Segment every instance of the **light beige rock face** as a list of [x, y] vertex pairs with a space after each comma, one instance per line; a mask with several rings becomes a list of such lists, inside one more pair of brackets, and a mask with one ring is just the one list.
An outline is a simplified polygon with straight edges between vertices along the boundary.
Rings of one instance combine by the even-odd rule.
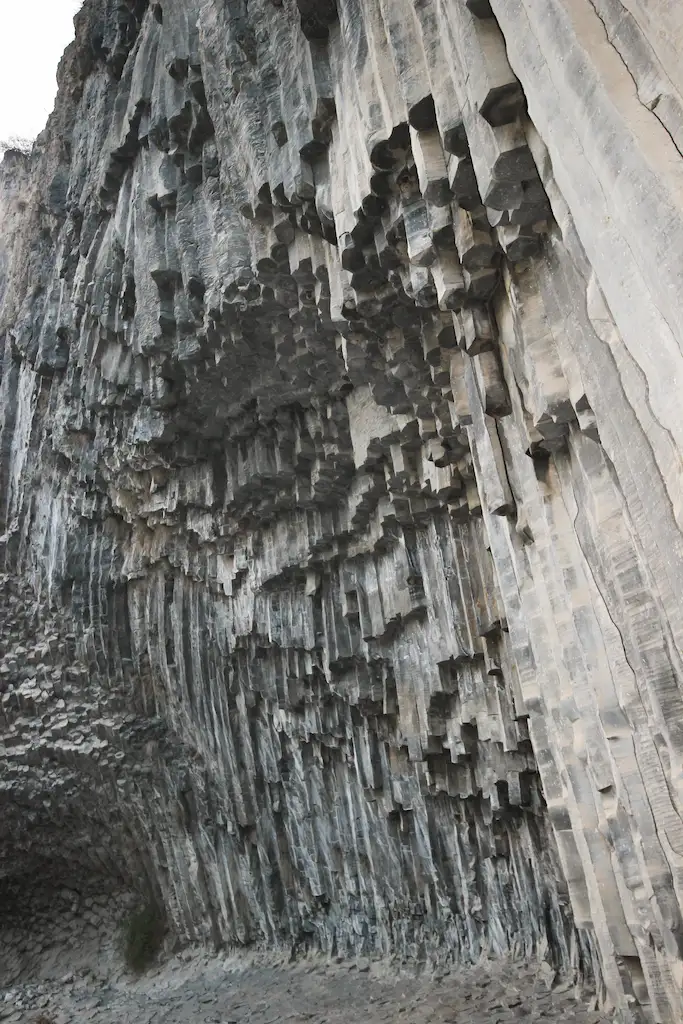
[[[11, 244], [0, 247], [2, 367], [0, 390], [0, 528], [8, 624], [1, 641], [0, 798], [14, 809], [0, 821], [0, 874], [14, 892], [26, 863], [61, 878], [73, 850], [84, 870], [151, 887], [184, 937], [469, 961], [486, 952], [547, 959], [558, 972], [584, 978], [627, 1022], [683, 1019], [683, 486], [683, 179], [680, 50], [683, 8], [663, 0], [297, 0], [86, 0], [61, 71], [58, 106], [29, 163], [5, 158], [0, 203]], [[25, 673], [16, 649], [29, 583], [54, 639], [50, 671], [66, 672], [63, 654], [74, 644], [75, 682], [65, 698]], [[67, 786], [69, 814], [60, 818], [60, 787]]]

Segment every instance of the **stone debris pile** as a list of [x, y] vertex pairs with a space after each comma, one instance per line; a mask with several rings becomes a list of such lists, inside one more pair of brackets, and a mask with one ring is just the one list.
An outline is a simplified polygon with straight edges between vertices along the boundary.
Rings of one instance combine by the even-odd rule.
[[119, 977], [103, 980], [88, 969], [71, 973], [50, 983], [17, 986], [0, 992], [0, 1019], [5, 1024], [34, 1024], [42, 1014], [54, 1024], [119, 1024], [124, 1021], [148, 1024], [161, 1019], [170, 1024], [202, 1022], [206, 1024], [267, 1024], [282, 1021], [298, 1024], [382, 1024], [401, 1020], [415, 1024], [516, 1024], [520, 1021], [556, 1024], [600, 1024], [610, 1019], [577, 997], [569, 986], [554, 983], [553, 972], [504, 962], [481, 964], [465, 972], [433, 972], [379, 961], [356, 960], [341, 965], [314, 955], [293, 965], [270, 956], [211, 958], [188, 953], [177, 956], [144, 980]]

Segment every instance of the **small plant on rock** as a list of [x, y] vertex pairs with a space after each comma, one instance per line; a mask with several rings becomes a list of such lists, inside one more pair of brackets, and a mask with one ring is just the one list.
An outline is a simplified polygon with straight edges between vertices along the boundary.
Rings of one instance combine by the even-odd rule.
[[131, 915], [126, 922], [124, 928], [124, 958], [128, 968], [136, 973], [141, 973], [150, 966], [157, 956], [161, 948], [166, 928], [164, 915], [160, 908], [154, 903], [150, 902]]

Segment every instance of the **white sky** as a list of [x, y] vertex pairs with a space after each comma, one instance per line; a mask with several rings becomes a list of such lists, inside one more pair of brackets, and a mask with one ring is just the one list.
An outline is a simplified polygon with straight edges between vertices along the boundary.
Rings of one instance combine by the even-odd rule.
[[63, 51], [74, 37], [73, 16], [82, 4], [82, 0], [0, 0], [0, 142], [11, 136], [34, 138], [45, 126], [48, 117], [52, 110], [56, 93], [56, 70]]

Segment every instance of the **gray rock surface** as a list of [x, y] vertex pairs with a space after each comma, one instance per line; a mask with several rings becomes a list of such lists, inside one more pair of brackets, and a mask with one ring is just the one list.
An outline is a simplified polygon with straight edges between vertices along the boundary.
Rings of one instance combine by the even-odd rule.
[[58, 893], [74, 873], [114, 923], [135, 888], [156, 897], [179, 939], [358, 957], [385, 953], [441, 965], [513, 956], [586, 986], [625, 1022], [683, 1019], [683, 688], [683, 414], [683, 181], [680, 50], [683, 8], [663, 0], [86, 0], [60, 69], [57, 107], [29, 159], [10, 151], [0, 167], [0, 609], [0, 884], [7, 906], [20, 906], [36, 879]]
[[212, 957], [184, 953], [141, 979], [119, 978], [102, 983], [91, 971], [69, 972], [56, 982], [16, 985], [0, 993], [0, 1019], [6, 1024], [27, 1024], [41, 1020], [56, 1024], [149, 1024], [160, 1021], [170, 1024], [274, 1024], [285, 1021], [295, 1024], [385, 1024], [401, 1020], [413, 1024], [516, 1024], [519, 1020], [564, 1024], [600, 1024], [608, 1019], [593, 1006], [577, 1001], [569, 986], [555, 983], [545, 964], [521, 968], [519, 963], [506, 961], [487, 962], [461, 971], [437, 972], [362, 958], [339, 963], [312, 954], [292, 964], [270, 955]]

